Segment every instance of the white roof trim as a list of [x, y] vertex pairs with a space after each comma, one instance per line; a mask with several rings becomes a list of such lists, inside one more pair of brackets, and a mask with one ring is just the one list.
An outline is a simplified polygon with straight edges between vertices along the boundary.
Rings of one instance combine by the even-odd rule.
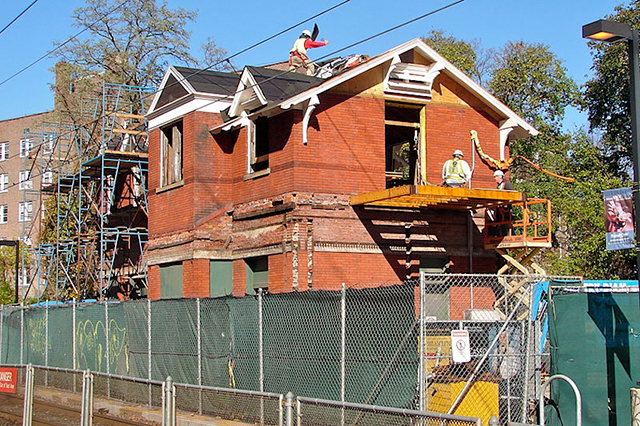
[[373, 58], [368, 61], [333, 78], [315, 87], [297, 95], [279, 104], [282, 109], [287, 109], [306, 101], [310, 98], [337, 86], [354, 77], [387, 62], [391, 61], [405, 51], [415, 49], [432, 61], [443, 65], [441, 72], [445, 72], [464, 87], [474, 93], [490, 107], [506, 119], [511, 119], [528, 134], [534, 136], [538, 134], [537, 130], [505, 105], [493, 96], [458, 69], [420, 39], [414, 39]]
[[189, 94], [197, 92], [193, 87], [181, 73], [177, 71], [174, 67], [170, 65], [165, 73], [157, 91], [155, 92], [154, 97], [146, 114], [149, 114], [155, 110], [160, 97], [165, 86], [170, 76], [175, 77], [179, 84], [181, 84], [184, 88]]
[[229, 112], [231, 117], [239, 116], [242, 111], [248, 111], [267, 105], [268, 101], [257, 83], [253, 75], [245, 68], [242, 74], [233, 100]]

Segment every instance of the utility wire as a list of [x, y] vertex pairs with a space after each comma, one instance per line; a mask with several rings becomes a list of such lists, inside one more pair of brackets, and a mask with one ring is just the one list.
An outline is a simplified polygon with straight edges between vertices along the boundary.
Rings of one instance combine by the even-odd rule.
[[33, 66], [46, 58], [67, 44], [74, 40], [89, 29], [95, 24], [99, 22], [107, 16], [113, 13], [128, 2], [128, 0], [124, 0], [104, 15], [99, 19], [95, 21], [90, 25], [87, 26], [76, 34], [65, 41], [59, 45], [55, 48], [46, 53], [39, 58], [15, 73], [1, 82], [0, 83], [0, 87], [6, 83]]
[[[359, 45], [386, 34], [406, 26], [454, 6], [464, 2], [465, 0], [457, 0], [437, 9], [431, 11], [390, 28], [377, 33], [347, 46], [331, 52], [317, 59], [320, 60], [325, 59], [343, 51]], [[233, 93], [234, 95], [242, 91], [265, 83], [289, 73], [295, 73], [297, 70], [286, 70], [265, 79], [251, 86], [246, 87]], [[205, 108], [221, 100], [215, 100], [207, 103], [198, 108], [198, 110]]]
[[19, 14], [1, 30], [0, 29], [0, 34], [1, 34], [7, 29], [25, 13], [36, 3], [38, 2], [38, 0], [34, 0], [32, 3]]

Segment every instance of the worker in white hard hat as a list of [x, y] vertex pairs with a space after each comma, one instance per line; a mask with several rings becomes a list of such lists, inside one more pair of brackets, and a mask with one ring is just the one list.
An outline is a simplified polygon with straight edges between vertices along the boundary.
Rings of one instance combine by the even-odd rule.
[[497, 189], [504, 190], [512, 190], [514, 189], [511, 183], [508, 179], [506, 179], [504, 172], [500, 170], [496, 170], [493, 175], [497, 185]]
[[464, 155], [462, 151], [456, 148], [452, 155], [452, 159], [447, 160], [443, 165], [442, 176], [444, 186], [455, 187], [462, 187], [471, 179], [471, 171], [467, 162], [463, 159]]
[[306, 72], [307, 75], [314, 75], [315, 71], [315, 64], [307, 57], [307, 49], [320, 47], [328, 44], [328, 40], [316, 41], [312, 40], [312, 35], [310, 31], [305, 29], [300, 36], [295, 42], [290, 52], [289, 65], [289, 71]]
[[[512, 220], [511, 205], [507, 204], [494, 207], [487, 211], [487, 215], [489, 219], [489, 236], [505, 236], [509, 235], [511, 226], [510, 225]], [[505, 173], [501, 170], [496, 170], [493, 174], [498, 190], [512, 190], [514, 189], [510, 181], [505, 177]]]

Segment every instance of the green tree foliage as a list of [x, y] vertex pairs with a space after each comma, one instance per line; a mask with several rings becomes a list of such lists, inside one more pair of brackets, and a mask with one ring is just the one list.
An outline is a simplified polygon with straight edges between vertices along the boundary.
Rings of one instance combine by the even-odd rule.
[[[545, 45], [533, 43], [509, 42], [503, 48], [493, 52], [491, 63], [485, 63], [482, 68], [487, 74], [486, 87], [500, 100], [536, 127], [541, 132], [537, 136], [521, 140], [512, 140], [509, 145], [511, 157], [522, 156], [548, 171], [576, 179], [573, 183], [545, 174], [519, 158], [514, 161], [510, 169], [513, 185], [531, 198], [545, 198], [552, 201], [552, 213], [554, 245], [537, 258], [537, 262], [549, 273], [554, 274], [586, 276], [593, 279], [604, 278], [627, 278], [633, 275], [634, 252], [628, 251], [605, 251], [604, 209], [601, 192], [606, 189], [621, 187], [629, 183], [620, 180], [606, 165], [606, 159], [602, 154], [603, 143], [582, 130], [569, 134], [562, 131], [561, 124], [567, 107], [579, 105], [582, 99], [578, 86], [568, 75], [560, 60]], [[468, 53], [477, 47], [451, 37], [445, 37], [442, 32], [433, 32], [424, 40], [463, 71], [477, 78], [480, 73], [475, 63], [482, 55]]]
[[503, 49], [497, 52], [496, 61], [489, 86], [492, 93], [515, 111], [519, 115], [532, 123], [535, 127], [544, 127], [546, 131], [557, 127], [563, 118], [566, 108], [577, 103], [579, 92], [576, 83], [568, 76], [560, 60], [544, 45], [536, 43], [532, 44], [521, 42], [509, 42]]
[[458, 39], [448, 34], [442, 30], [433, 30], [426, 36], [421, 39], [432, 47], [432, 48], [467, 75], [471, 77], [477, 82], [482, 83], [483, 69], [482, 65], [485, 63], [479, 55], [483, 52], [477, 39], [469, 42]]
[[[74, 26], [87, 31], [67, 44], [61, 44], [57, 53], [60, 59], [72, 65], [76, 81], [80, 77], [102, 75], [102, 80], [112, 83], [136, 86], [156, 86], [160, 81], [170, 61], [176, 63], [194, 65], [199, 62], [189, 53], [190, 32], [186, 29], [188, 23], [195, 20], [197, 13], [180, 8], [170, 9], [163, 0], [160, 4], [154, 0], [133, 0], [123, 3], [118, 0], [86, 0], [86, 6], [75, 9], [72, 15]], [[205, 60], [218, 62], [226, 55], [226, 51], [216, 46], [212, 38], [202, 46], [205, 51]]]
[[[629, 68], [627, 44], [623, 43], [610, 44], [599, 42], [589, 42], [594, 62], [594, 77], [584, 84], [584, 108], [587, 112], [591, 128], [602, 132], [603, 150], [608, 166], [613, 170], [623, 174], [628, 174], [631, 169], [632, 160], [630, 110], [629, 99]], [[615, 7], [615, 13], [605, 18], [630, 25], [637, 30], [640, 29], [640, 2], [631, 2], [626, 6], [622, 5]]]

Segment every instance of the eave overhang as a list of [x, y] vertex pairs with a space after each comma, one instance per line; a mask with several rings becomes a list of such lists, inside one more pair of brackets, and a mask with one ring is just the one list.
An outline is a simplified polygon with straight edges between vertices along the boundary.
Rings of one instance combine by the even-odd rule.
[[504, 204], [509, 204], [524, 201], [523, 193], [516, 191], [510, 191], [486, 189], [475, 189], [417, 185], [406, 185], [398, 187], [355, 195], [350, 197], [350, 205], [355, 206], [405, 208], [409, 209], [424, 208], [464, 210], [474, 210]]

